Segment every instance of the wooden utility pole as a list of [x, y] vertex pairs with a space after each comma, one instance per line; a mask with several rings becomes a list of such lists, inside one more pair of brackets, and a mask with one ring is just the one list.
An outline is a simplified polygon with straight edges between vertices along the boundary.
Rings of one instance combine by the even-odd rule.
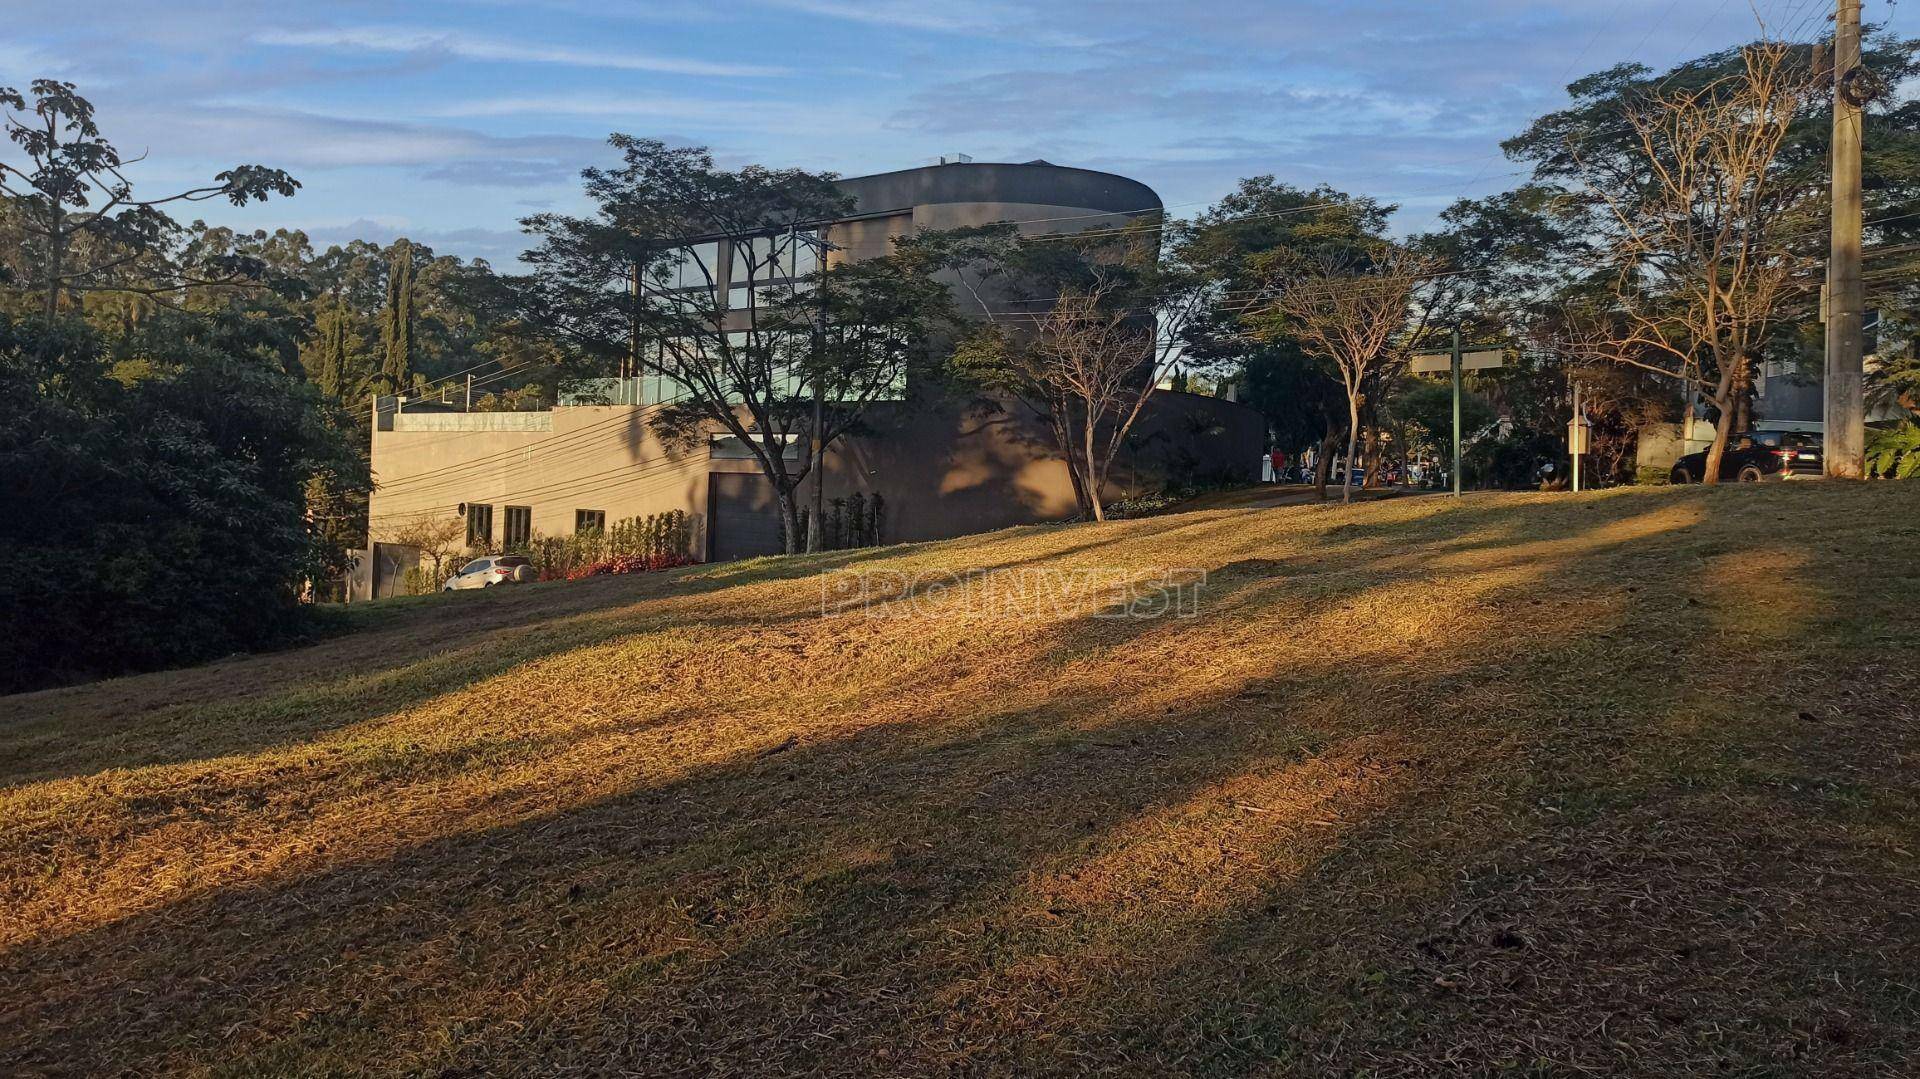
[[1833, 56], [1832, 211], [1830, 256], [1827, 273], [1829, 308], [1826, 326], [1824, 429], [1824, 466], [1827, 477], [1861, 479], [1864, 472], [1863, 323], [1864, 301], [1861, 271], [1863, 219], [1861, 185], [1862, 122], [1861, 27], [1861, 0], [1837, 0], [1836, 31]]
[[1452, 392], [1452, 494], [1458, 498], [1462, 492], [1461, 433], [1462, 413], [1461, 399], [1462, 393], [1462, 368], [1463, 360], [1460, 325], [1456, 323], [1452, 330], [1450, 365]]

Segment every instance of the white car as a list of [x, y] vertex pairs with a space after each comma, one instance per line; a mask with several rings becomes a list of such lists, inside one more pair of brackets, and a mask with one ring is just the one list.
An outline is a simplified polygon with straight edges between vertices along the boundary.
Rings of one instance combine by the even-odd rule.
[[498, 584], [531, 582], [537, 578], [537, 572], [527, 557], [518, 555], [480, 557], [467, 564], [444, 584], [443, 591], [451, 591], [490, 587]]

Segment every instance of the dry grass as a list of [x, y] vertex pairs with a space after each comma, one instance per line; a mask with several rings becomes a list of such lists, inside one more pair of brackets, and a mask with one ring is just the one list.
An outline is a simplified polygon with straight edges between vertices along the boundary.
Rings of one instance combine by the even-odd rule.
[[[448, 597], [355, 614], [360, 631], [300, 651], [0, 701], [0, 1072], [523, 1073], [1336, 1072], [1906, 1072], [1920, 1050], [1920, 773], [1916, 773], [1920, 485], [1766, 487], [1398, 500], [1359, 506], [1222, 509], [1099, 526], [1023, 529], [943, 544]], [[967, 588], [920, 600], [913, 618], [820, 613], [820, 569], [1207, 568], [1198, 618], [1126, 621], [969, 605]]]

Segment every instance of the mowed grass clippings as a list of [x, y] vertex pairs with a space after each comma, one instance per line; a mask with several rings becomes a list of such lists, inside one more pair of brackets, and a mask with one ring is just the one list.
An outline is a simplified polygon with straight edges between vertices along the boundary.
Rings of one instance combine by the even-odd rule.
[[[1920, 727], [1914, 715], [1920, 653], [1920, 486], [1807, 484], [1210, 510], [1100, 526], [1019, 529], [951, 542], [447, 597], [356, 613], [359, 630], [303, 650], [0, 700], [0, 1070], [12, 1074], [495, 1074], [1360, 1073], [1908, 1074], [1920, 1053]], [[970, 570], [1148, 575], [1177, 567], [1208, 571], [1194, 617], [1118, 620], [1044, 594], [1010, 606]], [[822, 608], [823, 577], [859, 570], [887, 581], [947, 581], [875, 612]]]

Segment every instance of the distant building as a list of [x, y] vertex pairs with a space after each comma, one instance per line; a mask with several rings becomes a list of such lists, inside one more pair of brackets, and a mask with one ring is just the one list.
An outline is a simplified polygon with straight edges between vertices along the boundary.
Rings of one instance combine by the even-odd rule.
[[[779, 552], [781, 528], [769, 485], [744, 446], [721, 434], [690, 450], [665, 446], [649, 427], [648, 414], [673, 392], [668, 379], [639, 378], [603, 381], [592, 396], [564, 397], [557, 407], [538, 412], [465, 412], [456, 404], [381, 399], [374, 406], [372, 532], [377, 541], [393, 524], [426, 516], [464, 515], [474, 548], [508, 549], [536, 534], [554, 535], [669, 510], [685, 510], [694, 520], [696, 555], [711, 561]], [[1044, 423], [1015, 405], [996, 410], [903, 392], [903, 399], [871, 410], [864, 434], [841, 439], [829, 450], [824, 471], [827, 499], [879, 493], [887, 504], [884, 538], [889, 542], [940, 538], [1070, 516], [1076, 508], [1071, 482]], [[1152, 189], [1125, 177], [1043, 163], [985, 164], [945, 159], [941, 164], [839, 181], [856, 205], [846, 217], [820, 229], [833, 262], [885, 254], [894, 238], [918, 231], [1013, 221], [1028, 236], [1109, 227], [1162, 206]], [[1264, 422], [1256, 412], [1225, 399], [1164, 391], [1155, 395], [1115, 476], [1122, 487], [1155, 485], [1167, 478], [1251, 479], [1264, 446]], [[736, 293], [746, 290], [737, 268], [781, 240], [773, 235], [691, 246], [687, 254]], [[783, 255], [795, 277], [814, 272], [805, 246]]]

